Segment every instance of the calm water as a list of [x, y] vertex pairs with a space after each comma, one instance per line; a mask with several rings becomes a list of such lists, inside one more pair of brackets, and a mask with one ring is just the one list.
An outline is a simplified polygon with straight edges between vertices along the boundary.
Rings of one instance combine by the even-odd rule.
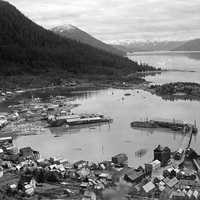
[[[159, 84], [167, 83], [176, 81], [180, 81], [195, 82], [200, 83], [200, 52], [186, 53], [169, 53], [165, 52], [167, 53], [161, 53], [155, 54], [151, 53], [147, 54], [142, 53], [135, 55], [134, 54], [130, 56], [130, 58], [143, 63], [147, 63], [153, 66], [161, 67], [163, 69], [178, 70], [180, 71], [172, 72], [167, 72], [160, 74], [162, 75], [151, 76], [147, 76], [146, 79], [148, 81]], [[185, 72], [183, 71], [187, 71], [187, 73]]]
[[[108, 89], [99, 91], [74, 93], [72, 102], [82, 104], [73, 111], [77, 113], [101, 113], [110, 116], [114, 119], [114, 123], [100, 126], [75, 128], [71, 130], [64, 128], [56, 128], [49, 130], [49, 133], [44, 135], [18, 137], [14, 142], [18, 147], [31, 146], [35, 149], [40, 151], [43, 157], [48, 157], [52, 156], [61, 157], [74, 161], [82, 159], [92, 161], [100, 161], [106, 159], [110, 159], [114, 154], [126, 152], [129, 157], [129, 164], [132, 166], [138, 166], [153, 159], [153, 150], [157, 144], [167, 145], [175, 150], [181, 146], [188, 138], [180, 134], [170, 132], [147, 130], [138, 130], [130, 128], [130, 123], [135, 120], [139, 120], [147, 118], [174, 118], [190, 122], [196, 121], [200, 130], [200, 102], [194, 101], [169, 101], [163, 100], [159, 97], [140, 90], [130, 90]], [[193, 81], [200, 82], [200, 61], [195, 53], [193, 57], [186, 54], [176, 55], [170, 55], [135, 55], [131, 56], [132, 59], [144, 62], [156, 66], [171, 69], [191, 70], [196, 72], [168, 72], [152, 77], [148, 76], [146, 79], [155, 83], [160, 83], [174, 81]], [[193, 138], [192, 145], [200, 152], [199, 142], [200, 138], [198, 135]], [[146, 149], [147, 153], [139, 159], [134, 153], [141, 149]], [[124, 97], [124, 101], [122, 98], [126, 92], [131, 92], [131, 96]], [[55, 135], [61, 137], [54, 137]]]

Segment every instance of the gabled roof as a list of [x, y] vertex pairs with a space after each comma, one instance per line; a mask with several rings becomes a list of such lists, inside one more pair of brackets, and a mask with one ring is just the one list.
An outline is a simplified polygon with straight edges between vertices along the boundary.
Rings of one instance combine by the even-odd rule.
[[133, 181], [144, 174], [144, 172], [142, 171], [137, 171], [134, 169], [132, 169], [128, 171], [125, 175], [130, 179]]
[[147, 193], [148, 193], [154, 189], [155, 187], [155, 185], [151, 182], [147, 183], [147, 184], [143, 186], [144, 191]]
[[166, 182], [166, 185], [170, 187], [171, 189], [173, 187], [179, 182], [177, 178], [175, 177]]

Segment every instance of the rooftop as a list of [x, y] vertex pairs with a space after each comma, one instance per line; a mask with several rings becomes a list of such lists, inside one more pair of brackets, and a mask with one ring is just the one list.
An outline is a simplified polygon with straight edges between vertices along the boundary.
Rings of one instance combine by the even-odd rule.
[[148, 193], [154, 189], [155, 187], [155, 185], [151, 182], [147, 183], [147, 184], [143, 186], [144, 191], [147, 193]]

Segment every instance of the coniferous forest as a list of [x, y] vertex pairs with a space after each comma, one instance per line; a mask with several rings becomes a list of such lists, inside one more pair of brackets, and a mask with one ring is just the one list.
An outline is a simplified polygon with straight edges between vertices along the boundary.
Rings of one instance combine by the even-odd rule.
[[139, 71], [150, 70], [155, 69], [146, 65], [141, 65], [128, 59], [129, 58], [122, 57], [100, 50], [79, 42], [61, 37], [48, 30], [47, 30], [31, 21], [26, 17], [12, 5], [9, 3], [4, 1], [0, 1], [0, 76], [6, 77], [9, 76], [30, 75], [35, 76], [43, 74], [49, 74], [61, 72], [63, 74], [82, 75], [80, 74], [95, 75], [119, 76]]

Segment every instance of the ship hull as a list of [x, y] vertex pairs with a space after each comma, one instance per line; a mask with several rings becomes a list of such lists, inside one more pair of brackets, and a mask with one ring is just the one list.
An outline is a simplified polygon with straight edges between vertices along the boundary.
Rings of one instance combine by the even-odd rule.
[[84, 120], [80, 120], [72, 121], [70, 122], [64, 119], [57, 120], [53, 121], [53, 120], [48, 122], [51, 127], [58, 127], [63, 125], [66, 124], [70, 126], [81, 125], [90, 124], [105, 123], [111, 123], [112, 121], [112, 119], [103, 118], [101, 119], [96, 119]]
[[91, 124], [100, 123], [104, 123], [102, 122], [106, 123], [107, 122], [108, 123], [113, 121], [111, 119], [101, 118], [103, 119], [94, 120], [90, 119], [92, 120], [77, 121], [79, 120], [71, 122], [67, 122], [67, 124], [71, 126], [76, 125]]

